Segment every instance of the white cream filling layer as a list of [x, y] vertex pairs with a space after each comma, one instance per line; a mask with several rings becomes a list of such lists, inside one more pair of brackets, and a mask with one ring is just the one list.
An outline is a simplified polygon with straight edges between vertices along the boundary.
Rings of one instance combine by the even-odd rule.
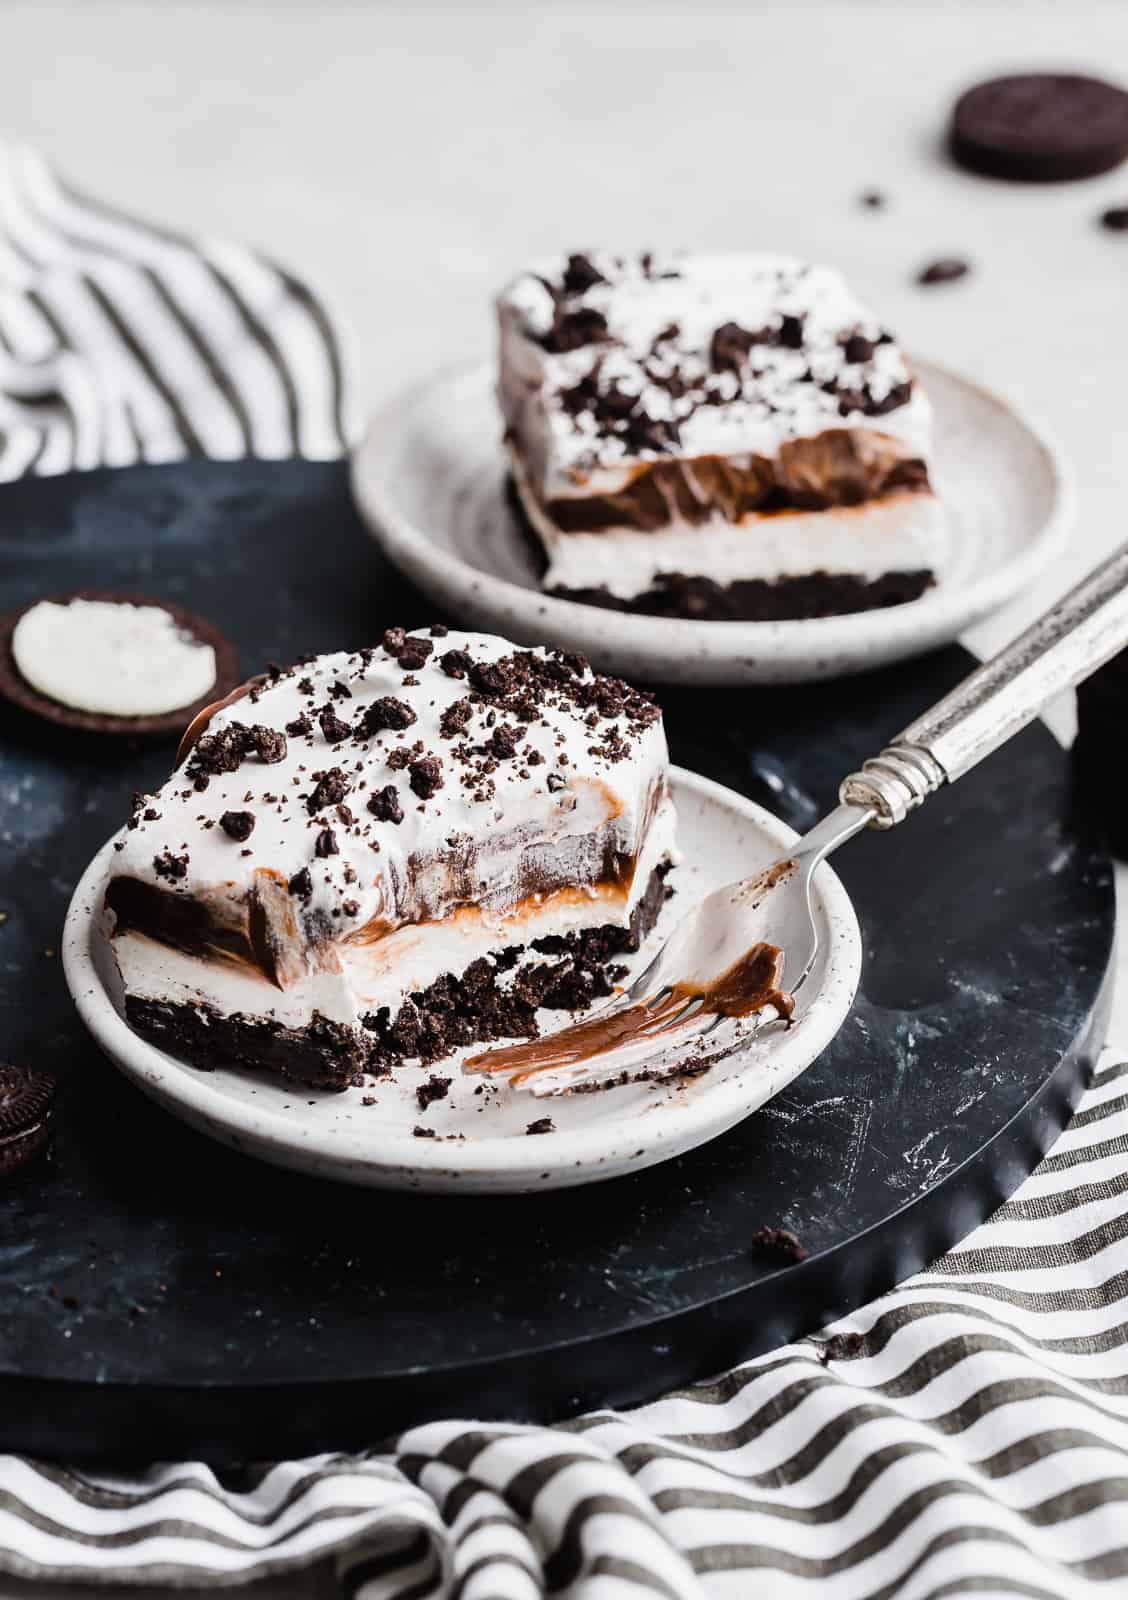
[[896, 494], [858, 506], [748, 516], [737, 525], [720, 518], [700, 526], [678, 521], [654, 532], [618, 527], [594, 533], [560, 532], [531, 492], [517, 456], [511, 452], [513, 472], [522, 504], [545, 549], [549, 564], [542, 581], [545, 588], [603, 588], [619, 599], [630, 599], [649, 590], [662, 574], [703, 576], [723, 586], [745, 580], [774, 580], [817, 573], [875, 579], [886, 573], [930, 570], [942, 579], [948, 545], [945, 516], [938, 500], [928, 491]]
[[11, 650], [21, 677], [35, 690], [62, 705], [89, 713], [117, 716], [157, 716], [183, 709], [206, 696], [216, 682], [216, 658], [212, 646], [183, 632], [173, 615], [160, 607], [76, 598], [65, 603], [42, 601], [23, 614], [12, 633]]
[[336, 969], [309, 972], [283, 992], [257, 972], [235, 963], [192, 957], [132, 931], [113, 937], [113, 951], [126, 992], [135, 998], [206, 1007], [224, 1018], [238, 1014], [296, 1029], [308, 1026], [315, 1012], [332, 1021], [355, 1027], [364, 1014], [387, 1006], [394, 1017], [406, 996], [425, 988], [446, 972], [459, 977], [476, 959], [512, 945], [526, 945], [537, 939], [610, 924], [625, 928], [657, 865], [675, 858], [675, 812], [668, 797], [650, 825], [628, 893], [601, 887], [566, 890], [527, 900], [517, 913], [489, 913], [473, 907], [437, 922], [406, 926], [374, 942], [347, 940], [336, 946]]

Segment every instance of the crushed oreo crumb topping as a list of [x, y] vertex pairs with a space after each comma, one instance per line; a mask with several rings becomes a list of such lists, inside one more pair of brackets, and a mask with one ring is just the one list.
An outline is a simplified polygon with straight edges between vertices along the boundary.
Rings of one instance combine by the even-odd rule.
[[186, 775], [195, 780], [197, 788], [206, 788], [209, 777], [234, 772], [253, 753], [269, 765], [281, 762], [287, 754], [287, 742], [284, 733], [261, 725], [249, 727], [238, 722], [233, 722], [213, 733], [203, 732], [192, 748], [186, 768]]
[[344, 799], [349, 790], [350, 781], [340, 767], [333, 767], [320, 775], [314, 789], [306, 798], [307, 811], [312, 815]]
[[223, 813], [220, 819], [220, 825], [224, 832], [232, 839], [238, 842], [243, 842], [249, 838], [255, 826], [255, 817], [248, 811], [238, 811], [230, 810]]
[[409, 765], [410, 785], [414, 793], [424, 800], [431, 798], [443, 785], [442, 763], [435, 755], [426, 755], [413, 760]]
[[464, 698], [454, 702], [441, 713], [439, 726], [440, 736], [445, 739], [455, 738], [468, 725], [473, 713], [473, 705], [469, 699]]
[[434, 650], [433, 640], [410, 635], [405, 638], [403, 645], [397, 655], [398, 664], [405, 670], [413, 671], [423, 666]]
[[542, 336], [541, 343], [550, 354], [561, 354], [608, 341], [610, 337], [605, 314], [594, 308], [581, 305], [572, 307], [560, 302], [555, 305], [552, 327]]
[[508, 662], [503, 658], [502, 660], [472, 664], [468, 674], [472, 686], [482, 694], [492, 696], [500, 696], [511, 692], [514, 684], [513, 674]]
[[842, 343], [845, 358], [849, 363], [856, 364], [865, 363], [872, 358], [877, 347], [876, 341], [870, 339], [860, 332], [854, 331]]
[[291, 895], [303, 900], [307, 900], [311, 897], [313, 890], [312, 878], [308, 868], [303, 867], [289, 879], [288, 888]]
[[515, 727], [505, 724], [497, 724], [486, 743], [487, 752], [500, 760], [510, 760], [515, 756], [520, 735]]
[[187, 875], [189, 859], [186, 853], [174, 855], [170, 849], [166, 850], [153, 858], [153, 868], [158, 876], [169, 881], [180, 881]]
[[473, 665], [471, 656], [464, 650], [452, 648], [444, 653], [439, 660], [440, 667], [447, 676], [458, 679], [465, 678]]
[[581, 295], [597, 284], [606, 282], [604, 275], [596, 268], [589, 255], [581, 253], [574, 253], [569, 256], [562, 280], [562, 288], [566, 295]]
[[277, 730], [261, 725], [256, 725], [249, 730], [252, 746], [255, 752], [264, 763], [275, 764], [282, 762], [287, 756], [287, 741], [285, 735]]
[[373, 701], [364, 712], [361, 725], [361, 734], [365, 739], [385, 730], [403, 730], [415, 723], [417, 719], [415, 712], [407, 703], [395, 697], [387, 696]]
[[367, 809], [377, 820], [394, 824], [402, 823], [404, 815], [398, 791], [394, 785], [389, 785], [371, 794], [367, 802]]
[[331, 707], [327, 706], [320, 712], [318, 720], [323, 735], [327, 742], [334, 744], [340, 743], [349, 737], [352, 731], [350, 725], [342, 720]]

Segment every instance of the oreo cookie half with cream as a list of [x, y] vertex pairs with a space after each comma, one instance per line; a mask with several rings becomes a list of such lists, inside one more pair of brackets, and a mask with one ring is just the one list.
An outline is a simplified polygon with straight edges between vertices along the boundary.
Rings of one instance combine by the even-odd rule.
[[84, 732], [132, 736], [152, 736], [180, 732], [202, 708], [229, 692], [238, 680], [238, 662], [233, 644], [206, 620], [170, 601], [99, 590], [43, 597], [0, 621], [0, 693], [22, 710], [54, 724]]
[[56, 1081], [49, 1075], [0, 1062], [0, 1178], [12, 1173], [29, 1161], [45, 1147], [50, 1137]]

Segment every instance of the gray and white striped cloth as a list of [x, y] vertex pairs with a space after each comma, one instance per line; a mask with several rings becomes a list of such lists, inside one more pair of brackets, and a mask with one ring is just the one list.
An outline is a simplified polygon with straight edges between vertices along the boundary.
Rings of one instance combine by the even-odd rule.
[[72, 191], [34, 151], [17, 144], [0, 144], [0, 480], [100, 466], [169, 461], [190, 455], [331, 458], [342, 453], [347, 428], [341, 363], [332, 327], [316, 296], [287, 272], [248, 248], [209, 238], [187, 238], [136, 220]]
[[[126, 1479], [0, 1455], [0, 1592], [53, 1596], [63, 1586], [201, 1589], [262, 1581], [270, 1597], [343, 1595], [365, 1600], [529, 1600], [546, 1594], [583, 1600], [750, 1600], [937, 1600], [952, 1595], [1060, 1600], [1128, 1592], [1128, 1065], [1108, 1060], [1052, 1153], [1008, 1204], [949, 1256], [834, 1328], [631, 1413], [600, 1412], [555, 1428], [454, 1421], [417, 1427], [367, 1456], [325, 1456], [219, 1477], [199, 1463], [164, 1465]], [[286, 273], [236, 245], [176, 238], [72, 195], [30, 151], [0, 147], [0, 477], [202, 453], [334, 456], [344, 439], [342, 381], [333, 336], [317, 301]]]
[[361, 1600], [532, 1600], [544, 1594], [582, 1600], [811, 1600], [937, 1600], [951, 1595], [1063, 1600], [1128, 1591], [1128, 1066], [1108, 1060], [1054, 1150], [1008, 1204], [947, 1257], [832, 1329], [630, 1413], [599, 1412], [556, 1428], [454, 1421], [418, 1426], [369, 1456], [320, 1456], [223, 1480], [198, 1463], [159, 1467], [128, 1480], [0, 1456], [0, 1570], [40, 1579], [197, 1588], [270, 1577], [269, 1595], [341, 1595]]

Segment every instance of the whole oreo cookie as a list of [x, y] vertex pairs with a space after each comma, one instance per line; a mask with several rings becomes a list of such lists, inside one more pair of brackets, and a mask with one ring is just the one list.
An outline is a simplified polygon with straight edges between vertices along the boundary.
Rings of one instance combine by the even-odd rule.
[[47, 1074], [0, 1063], [0, 1179], [20, 1168], [45, 1146], [50, 1136], [55, 1090], [54, 1079]]
[[70, 732], [141, 738], [181, 733], [201, 709], [226, 695], [238, 681], [238, 663], [234, 645], [207, 620], [173, 602], [141, 595], [84, 589], [67, 594], [45, 596], [0, 619], [0, 695], [25, 712]]
[[1057, 182], [1094, 176], [1118, 166], [1128, 155], [1128, 93], [1111, 83], [1075, 74], [1040, 73], [999, 77], [968, 89], [956, 103], [950, 125], [949, 148], [956, 162], [975, 172], [1021, 182]]

